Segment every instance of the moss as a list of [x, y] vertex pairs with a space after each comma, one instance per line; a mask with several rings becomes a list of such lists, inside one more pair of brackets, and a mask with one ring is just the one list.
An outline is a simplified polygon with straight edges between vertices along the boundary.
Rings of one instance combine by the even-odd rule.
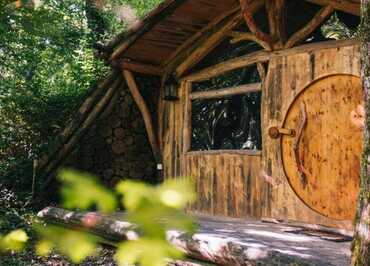
[[[369, 162], [370, 154], [370, 81], [370, 62], [369, 58], [370, 54], [370, 1], [362, 0], [362, 12], [361, 25], [359, 31], [363, 45], [362, 46], [362, 72], [364, 84], [366, 109], [367, 114], [366, 117], [366, 128], [364, 138], [364, 145], [363, 158], [362, 162], [360, 191], [358, 209], [355, 221], [356, 225], [360, 223], [369, 223], [369, 220], [365, 217], [361, 217], [362, 210], [366, 204], [366, 203], [370, 201], [370, 176], [369, 169], [370, 160]], [[366, 266], [370, 265], [370, 244], [361, 238], [361, 234], [359, 232], [355, 232], [355, 236], [352, 245], [352, 266]]]

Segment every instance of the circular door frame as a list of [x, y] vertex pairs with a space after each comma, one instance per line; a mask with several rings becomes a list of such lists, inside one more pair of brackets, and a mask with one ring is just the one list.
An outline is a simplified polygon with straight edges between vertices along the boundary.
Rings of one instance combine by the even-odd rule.
[[[283, 160], [283, 137], [281, 134], [279, 138], [280, 160], [281, 166], [282, 166], [285, 177], [290, 187], [299, 200], [306, 206], [318, 215], [335, 221], [345, 221], [349, 219], [342, 219], [331, 217], [320, 212], [312, 207], [301, 197], [292, 184], [290, 179], [285, 168], [285, 166]], [[330, 74], [322, 76], [312, 81], [308, 84], [294, 96], [294, 98], [289, 105], [285, 113], [283, 121], [281, 123], [281, 128], [282, 126], [283, 128], [287, 121], [288, 115], [296, 102], [296, 101], [308, 88], [314, 84], [324, 79], [335, 76], [348, 76], [358, 78], [361, 80], [360, 76], [348, 73], [332, 73], [334, 74]]]

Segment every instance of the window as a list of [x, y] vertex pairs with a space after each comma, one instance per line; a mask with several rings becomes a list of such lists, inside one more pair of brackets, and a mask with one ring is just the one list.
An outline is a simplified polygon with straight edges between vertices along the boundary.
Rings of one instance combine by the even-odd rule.
[[252, 150], [256, 151], [261, 150], [262, 145], [261, 122], [261, 88], [259, 75], [256, 67], [249, 67], [235, 70], [216, 78], [200, 83], [194, 83], [191, 95], [191, 143], [190, 147], [192, 151], [229, 150]]

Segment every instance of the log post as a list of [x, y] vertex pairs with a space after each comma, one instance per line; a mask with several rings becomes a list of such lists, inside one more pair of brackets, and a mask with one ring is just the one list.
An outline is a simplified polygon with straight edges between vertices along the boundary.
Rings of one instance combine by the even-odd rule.
[[155, 159], [158, 164], [161, 163], [161, 156], [159, 148], [157, 136], [155, 132], [152, 119], [151, 114], [147, 105], [139, 90], [138, 86], [136, 82], [132, 73], [127, 70], [123, 70], [123, 74], [127, 83], [127, 84], [132, 96], [140, 111], [144, 121], [146, 130], [153, 154]]
[[266, 0], [266, 8], [268, 15], [270, 34], [273, 41], [273, 50], [278, 50], [283, 48], [287, 38], [287, 27], [286, 1], [284, 0]]
[[361, 266], [370, 265], [370, 187], [370, 64], [369, 60], [370, 56], [370, 4], [369, 0], [362, 0], [362, 21], [360, 29], [360, 35], [362, 39], [362, 53], [361, 57], [362, 61], [362, 75], [364, 90], [364, 96], [366, 115], [365, 114], [364, 147], [361, 171], [360, 194], [359, 194], [357, 214], [355, 220], [355, 233], [352, 245], [352, 266]]

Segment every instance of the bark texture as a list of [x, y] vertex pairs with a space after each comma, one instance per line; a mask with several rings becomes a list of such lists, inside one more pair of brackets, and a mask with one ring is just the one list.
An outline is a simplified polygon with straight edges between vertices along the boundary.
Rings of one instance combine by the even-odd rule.
[[358, 204], [358, 209], [355, 223], [356, 225], [355, 230], [355, 234], [352, 246], [352, 266], [366, 266], [370, 265], [370, 64], [369, 60], [370, 56], [370, 0], [362, 0], [362, 20], [360, 32], [362, 40], [362, 75], [365, 99], [366, 118], [365, 125], [363, 159], [361, 173], [361, 187]]

